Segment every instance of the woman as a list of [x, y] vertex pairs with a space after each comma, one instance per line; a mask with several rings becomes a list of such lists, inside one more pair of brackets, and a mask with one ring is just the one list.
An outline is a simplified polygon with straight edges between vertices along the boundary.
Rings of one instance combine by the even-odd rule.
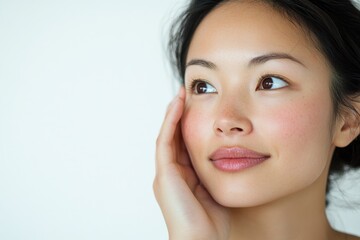
[[164, 215], [171, 240], [198, 239], [210, 240], [237, 239], [302, 239], [327, 240], [360, 238], [334, 230], [329, 223], [325, 213], [326, 197], [330, 184], [329, 175], [360, 166], [359, 143], [356, 139], [359, 134], [360, 50], [360, 14], [350, 1], [308, 0], [238, 0], [226, 1], [194, 0], [180, 17], [172, 32], [170, 46], [184, 86], [168, 108], [164, 122], [157, 141], [156, 165], [157, 171], [154, 186], [155, 195]]

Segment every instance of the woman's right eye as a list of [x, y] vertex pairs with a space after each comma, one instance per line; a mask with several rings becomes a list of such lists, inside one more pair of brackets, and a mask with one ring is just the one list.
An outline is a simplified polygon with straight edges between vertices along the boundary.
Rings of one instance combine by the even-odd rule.
[[204, 81], [200, 80], [195, 80], [192, 84], [192, 89], [193, 93], [198, 94], [203, 94], [216, 93], [217, 91], [212, 85]]

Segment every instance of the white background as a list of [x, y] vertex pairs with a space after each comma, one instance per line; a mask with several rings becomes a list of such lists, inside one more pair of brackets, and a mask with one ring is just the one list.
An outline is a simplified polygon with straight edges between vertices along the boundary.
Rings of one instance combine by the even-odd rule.
[[[175, 13], [185, 1], [167, 0], [146, 1], [92, 0], [32, 0], [0, 0], [0, 239], [7, 240], [108, 239], [167, 239], [167, 231], [152, 192], [152, 183], [154, 175], [154, 163], [155, 141], [167, 105], [175, 92], [175, 82], [168, 66], [164, 49], [168, 24]], [[360, 235], [360, 205], [355, 209], [339, 209], [332, 206], [329, 215], [338, 228]], [[359, 177], [347, 181], [348, 185], [359, 185]], [[351, 192], [345, 192], [352, 198], [357, 190], [353, 188]], [[336, 194], [342, 203], [348, 201], [340, 194]]]

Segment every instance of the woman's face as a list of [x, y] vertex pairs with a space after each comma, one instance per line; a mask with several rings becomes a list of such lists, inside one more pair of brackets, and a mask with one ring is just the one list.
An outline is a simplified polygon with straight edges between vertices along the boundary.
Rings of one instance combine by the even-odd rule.
[[258, 3], [250, 3], [229, 2], [220, 6], [207, 15], [197, 29], [190, 44], [185, 75], [185, 85], [187, 89], [185, 111], [182, 121], [183, 137], [194, 167], [201, 181], [216, 201], [225, 206], [234, 207], [254, 206], [313, 189], [324, 193], [328, 166], [334, 147], [332, 131], [334, 127], [330, 87], [331, 72], [324, 57], [317, 49], [307, 33], [267, 5]]

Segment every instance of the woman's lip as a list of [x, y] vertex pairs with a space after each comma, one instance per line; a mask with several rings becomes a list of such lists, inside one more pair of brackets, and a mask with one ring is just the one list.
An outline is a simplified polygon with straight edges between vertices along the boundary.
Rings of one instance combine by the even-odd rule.
[[233, 172], [252, 167], [261, 163], [268, 159], [270, 155], [260, 153], [247, 149], [235, 147], [236, 148], [221, 148], [215, 151], [210, 157], [210, 159], [216, 168], [223, 171], [228, 172]]
[[230, 148], [221, 148], [217, 149], [214, 153], [211, 154], [209, 158], [213, 161], [225, 159], [253, 159], [266, 158], [270, 157], [270, 156], [266, 154], [260, 153], [244, 148], [237, 147], [234, 147]]

